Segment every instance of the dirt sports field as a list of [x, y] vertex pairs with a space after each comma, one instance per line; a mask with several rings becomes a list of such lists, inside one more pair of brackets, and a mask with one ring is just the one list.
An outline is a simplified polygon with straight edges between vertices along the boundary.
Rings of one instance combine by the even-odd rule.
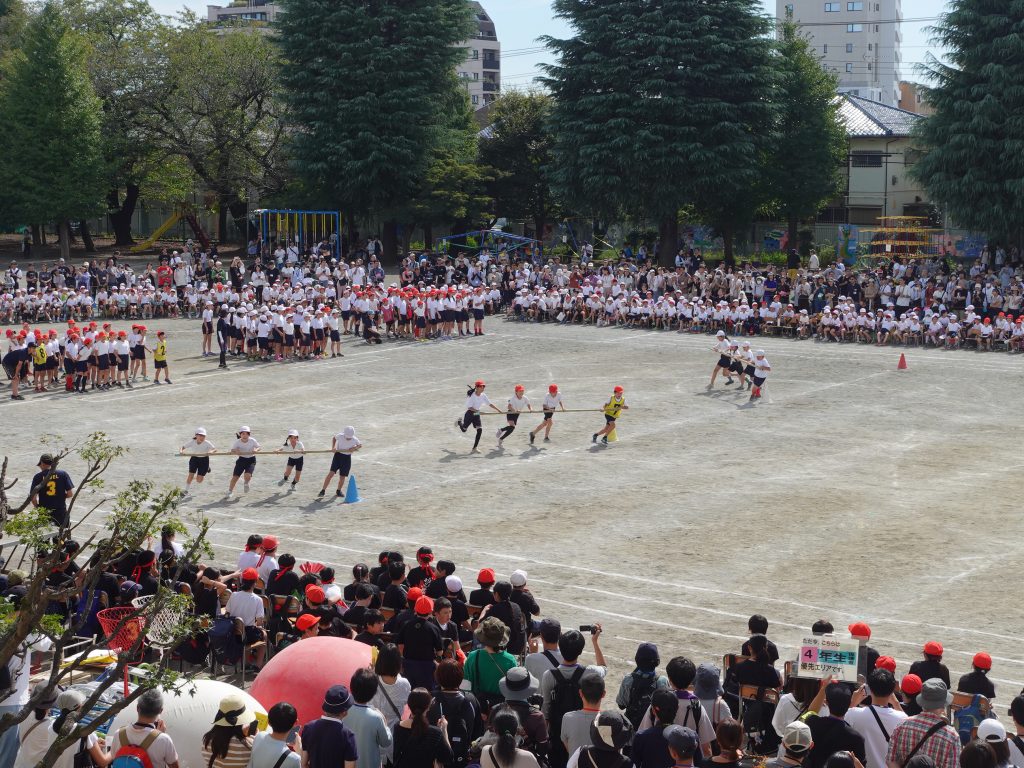
[[[107, 494], [133, 476], [183, 484], [186, 462], [173, 454], [201, 424], [217, 447], [228, 448], [240, 424], [249, 424], [266, 451], [282, 444], [289, 428], [298, 428], [307, 449], [330, 447], [331, 435], [352, 424], [366, 447], [355, 457], [354, 470], [363, 502], [353, 505], [315, 499], [330, 456], [310, 456], [298, 491], [279, 486], [285, 458], [260, 457], [250, 493], [225, 500], [232, 460], [215, 457], [209, 481], [185, 505], [211, 515], [219, 559], [228, 564], [250, 532], [278, 534], [284, 551], [337, 566], [341, 581], [354, 561], [372, 562], [379, 550], [397, 546], [410, 556], [421, 543], [454, 562], [467, 585], [481, 566], [493, 566], [501, 576], [523, 567], [543, 609], [567, 626], [601, 621], [613, 680], [629, 671], [637, 640], [655, 640], [665, 660], [680, 652], [704, 662], [738, 650], [750, 614], [763, 612], [771, 622], [769, 634], [790, 656], [814, 620], [825, 616], [841, 629], [861, 618], [874, 628], [873, 647], [898, 659], [901, 675], [928, 639], [940, 640], [955, 676], [967, 670], [976, 650], [991, 652], [999, 701], [1005, 705], [1024, 685], [1024, 653], [1019, 576], [1024, 530], [1018, 507], [1024, 488], [1019, 438], [1024, 421], [1023, 360], [1006, 354], [909, 350], [909, 371], [896, 371], [899, 350], [755, 338], [774, 367], [763, 400], [751, 408], [734, 386], [705, 390], [714, 361], [710, 337], [658, 332], [512, 323], [491, 319], [483, 339], [369, 347], [346, 338], [344, 359], [286, 364], [234, 363], [226, 373], [201, 356], [197, 321], [152, 322], [168, 331], [173, 385], [73, 396], [62, 393], [0, 403], [13, 470], [30, 473], [38, 456], [37, 435], [43, 430], [74, 439], [100, 428], [132, 451], [109, 475]], [[558, 382], [568, 408], [596, 407], [621, 383], [631, 409], [621, 419], [617, 444], [592, 447], [589, 436], [604, 423], [599, 412], [556, 415], [551, 442], [529, 446], [526, 433], [540, 418], [526, 415], [504, 451], [494, 450], [498, 416], [486, 417], [482, 454], [470, 455], [471, 439], [454, 428], [470, 381], [483, 377], [491, 400], [502, 402], [520, 382], [537, 407], [550, 382]]]

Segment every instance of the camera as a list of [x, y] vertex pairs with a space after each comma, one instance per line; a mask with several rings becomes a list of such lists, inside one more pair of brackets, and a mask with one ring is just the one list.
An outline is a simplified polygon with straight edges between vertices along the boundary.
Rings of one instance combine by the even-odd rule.
[[588, 632], [592, 634], [594, 629], [592, 625], [579, 625], [579, 632]]

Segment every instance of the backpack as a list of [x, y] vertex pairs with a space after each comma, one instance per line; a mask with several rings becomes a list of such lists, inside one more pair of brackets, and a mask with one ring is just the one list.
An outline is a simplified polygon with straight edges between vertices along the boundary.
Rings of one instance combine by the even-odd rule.
[[625, 716], [633, 726], [634, 732], [638, 732], [640, 724], [651, 703], [653, 693], [656, 689], [657, 681], [656, 676], [635, 671], [630, 675], [631, 681], [628, 701], [625, 711]]
[[129, 744], [126, 737], [127, 727], [118, 730], [118, 741], [121, 745], [115, 754], [109, 768], [154, 768], [147, 750], [159, 736], [160, 732], [154, 728], [139, 745]]
[[210, 647], [209, 635], [205, 632], [199, 632], [195, 636], [188, 638], [181, 642], [174, 652], [183, 660], [188, 663], [194, 665], [198, 665], [205, 664], [208, 659]]
[[764, 700], [764, 688], [759, 688], [756, 699], [744, 699], [742, 710], [742, 726], [748, 740], [748, 751], [757, 755], [766, 755], [775, 751], [779, 743], [779, 739], [771, 723], [774, 712], [774, 704]]
[[435, 698], [428, 711], [428, 719], [433, 722], [442, 715], [448, 720], [447, 732], [454, 759], [453, 765], [459, 768], [467, 766], [472, 737], [471, 730], [475, 721], [476, 713], [472, 703], [466, 696], [459, 694], [456, 702], [448, 702], [449, 706], [455, 712], [445, 712], [444, 707], [445, 702], [439, 698]]
[[549, 710], [549, 737], [552, 742], [561, 743], [561, 727], [564, 714], [582, 709], [583, 704], [579, 693], [580, 689], [579, 682], [583, 675], [584, 667], [577, 667], [570, 678], [567, 678], [557, 670], [552, 673], [556, 679], [552, 694], [552, 700]]
[[962, 746], [968, 744], [974, 737], [978, 726], [987, 716], [981, 711], [981, 701], [983, 697], [979, 694], [975, 694], [968, 706], [961, 708], [955, 712], [953, 724], [959, 735]]
[[216, 662], [224, 666], [234, 666], [242, 659], [244, 647], [241, 640], [235, 632], [234, 618], [229, 617], [216, 617], [208, 630], [209, 647]]

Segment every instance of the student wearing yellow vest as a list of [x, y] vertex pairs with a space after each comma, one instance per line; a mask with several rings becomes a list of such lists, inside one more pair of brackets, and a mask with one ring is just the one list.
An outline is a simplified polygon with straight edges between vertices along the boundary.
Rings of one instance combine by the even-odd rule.
[[597, 433], [592, 434], [592, 442], [596, 443], [598, 438], [601, 437], [603, 445], [608, 443], [608, 434], [612, 432], [615, 428], [617, 419], [623, 410], [628, 410], [628, 405], [626, 405], [624, 398], [624, 390], [622, 386], [616, 386], [610, 399], [603, 407], [606, 423], [605, 427]]
[[42, 392], [46, 391], [45, 380], [48, 356], [45, 341], [38, 340], [31, 356], [34, 387], [35, 392]]
[[167, 360], [167, 347], [165, 339], [165, 332], [158, 330], [157, 335], [158, 342], [153, 350], [154, 367], [155, 369], [154, 384], [157, 385], [161, 384], [160, 377], [161, 370], [164, 374], [164, 383], [169, 384], [173, 383], [169, 378], [169, 370]]

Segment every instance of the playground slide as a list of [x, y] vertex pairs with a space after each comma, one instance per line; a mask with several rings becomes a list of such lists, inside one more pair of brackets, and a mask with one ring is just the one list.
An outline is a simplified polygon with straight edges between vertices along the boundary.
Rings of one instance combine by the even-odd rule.
[[131, 247], [131, 251], [137, 253], [151, 248], [158, 239], [180, 220], [181, 216], [181, 212], [174, 212], [161, 226], [157, 228], [151, 236], [146, 240]]

